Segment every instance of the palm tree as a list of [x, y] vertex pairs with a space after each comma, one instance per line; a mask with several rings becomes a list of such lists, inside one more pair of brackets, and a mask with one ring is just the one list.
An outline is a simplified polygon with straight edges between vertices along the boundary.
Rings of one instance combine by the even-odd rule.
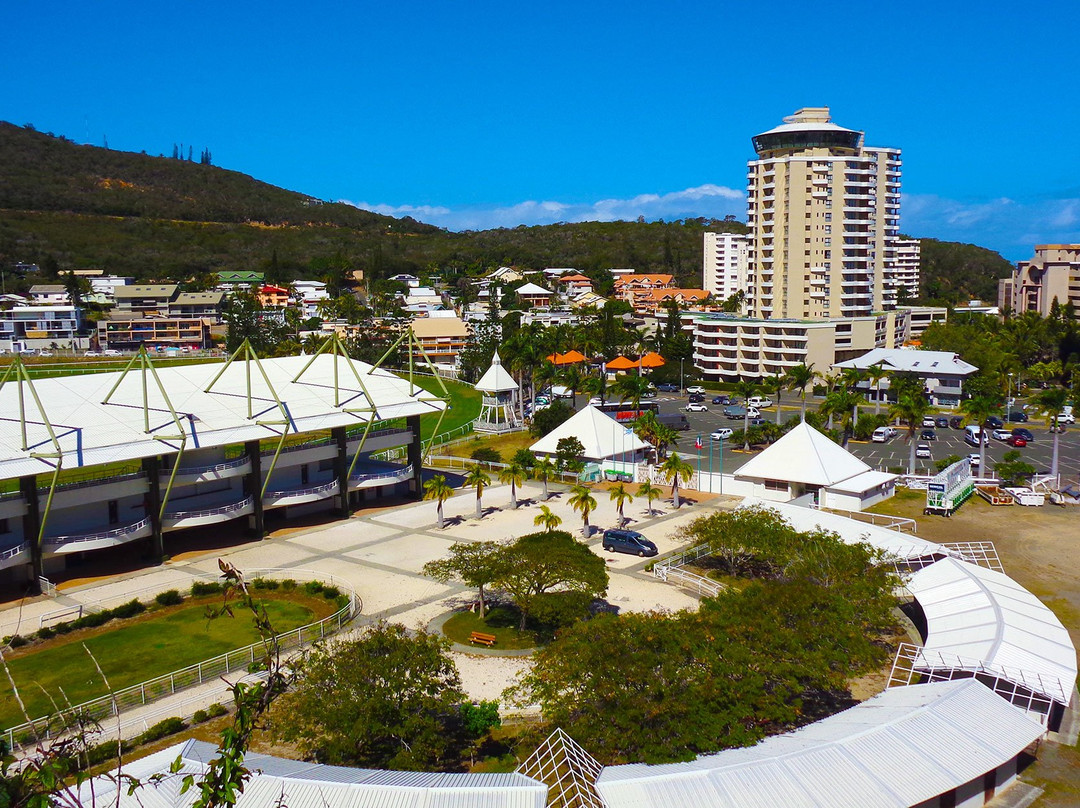
[[559, 369], [549, 360], [545, 359], [532, 373], [533, 384], [534, 384], [533, 394], [534, 401], [537, 390], [542, 390], [548, 388], [559, 379]]
[[785, 385], [783, 378], [778, 373], [763, 379], [760, 386], [763, 392], [767, 395], [775, 395], [776, 416], [775, 421], [777, 425], [781, 425], [781, 393]]
[[914, 474], [916, 443], [914, 439], [916, 432], [920, 427], [923, 416], [929, 411], [929, 404], [921, 392], [905, 391], [890, 408], [889, 412], [891, 417], [898, 418], [907, 421], [907, 430], [905, 439], [909, 445], [910, 451], [908, 469], [908, 474]]
[[546, 532], [552, 532], [562, 523], [562, 519], [556, 514], [552, 512], [548, 506], [542, 505], [540, 509], [540, 513], [535, 516], [533, 522], [535, 526], [539, 526], [544, 528]]
[[606, 396], [608, 387], [606, 375], [602, 372], [596, 376], [590, 376], [583, 382], [582, 387], [584, 391], [601, 399], [601, 404], [606, 403]]
[[652, 501], [662, 496], [662, 491], [647, 481], [639, 485], [637, 493], [637, 497], [645, 497], [648, 504], [647, 515], [653, 515]]
[[675, 445], [679, 437], [678, 432], [671, 426], [664, 424], [658, 424], [655, 434], [655, 444], [659, 456], [666, 456], [667, 447]]
[[640, 409], [640, 399], [651, 389], [651, 384], [644, 377], [627, 373], [618, 377], [613, 386], [620, 396], [621, 401], [631, 401], [636, 412]]
[[572, 394], [572, 404], [575, 411], [577, 407], [576, 401], [578, 392], [581, 388], [584, 381], [584, 376], [580, 368], [577, 364], [569, 364], [560, 371], [559, 377], [564, 385], [569, 388]]
[[443, 505], [446, 499], [453, 495], [453, 488], [448, 484], [444, 475], [434, 475], [424, 483], [424, 500], [437, 500], [438, 529], [444, 529], [444, 522]]
[[878, 363], [869, 367], [866, 371], [867, 378], [871, 381], [874, 392], [875, 400], [875, 404], [874, 415], [879, 414], [880, 410], [881, 391], [880, 386], [881, 382], [889, 376], [889, 371], [885, 369], [882, 363]]
[[734, 385], [736, 394], [743, 399], [744, 405], [744, 451], [749, 451], [748, 431], [749, 429], [749, 399], [757, 394], [759, 389], [758, 385], [754, 381], [747, 379], [741, 379]]
[[997, 397], [989, 395], [978, 395], [966, 400], [961, 403], [961, 410], [975, 423], [980, 426], [979, 445], [979, 467], [980, 473], [985, 473], [985, 447], [988, 441], [986, 433], [986, 421], [999, 410], [1000, 401]]
[[862, 370], [855, 368], [847, 368], [841, 371], [840, 382], [845, 391], [854, 395], [854, 398], [848, 398], [849, 405], [852, 409], [852, 424], [857, 423], [858, 417], [858, 407], [864, 400], [858, 390], [858, 386], [864, 379], [864, 374]]
[[823, 410], [829, 414], [830, 420], [834, 414], [840, 416], [842, 433], [842, 445], [846, 447], [850, 436], [854, 433], [855, 419], [857, 415], [857, 408], [863, 397], [852, 390], [839, 388], [830, 392], [826, 397], [822, 406]]
[[555, 463], [547, 456], [537, 460], [532, 471], [534, 478], [541, 481], [543, 485], [543, 494], [545, 502], [549, 499], [548, 481], [556, 476], [557, 470]]
[[517, 487], [523, 483], [527, 476], [527, 469], [515, 460], [510, 463], [498, 472], [498, 478], [500, 482], [509, 484], [511, 488], [511, 507], [516, 510], [518, 506], [517, 495]]
[[1068, 400], [1069, 392], [1063, 388], [1054, 386], [1040, 391], [1035, 398], [1035, 403], [1046, 416], [1048, 424], [1053, 434], [1053, 447], [1050, 473], [1056, 478], [1058, 474], [1059, 462], [1059, 431], [1058, 420]]
[[476, 489], [476, 519], [482, 518], [482, 494], [485, 487], [491, 484], [491, 479], [489, 475], [481, 469], [479, 465], [476, 464], [470, 467], [464, 481], [465, 487], [472, 487]]
[[672, 485], [673, 508], [679, 509], [681, 504], [679, 496], [679, 481], [688, 482], [693, 474], [693, 467], [688, 463], [680, 459], [677, 453], [672, 453], [660, 468], [668, 482]]
[[641, 413], [636, 419], [633, 428], [636, 436], [642, 440], [656, 445], [656, 433], [660, 426], [655, 414], [652, 410]]
[[801, 403], [801, 420], [805, 422], [806, 406], [806, 388], [814, 379], [817, 374], [813, 371], [812, 366], [808, 366], [804, 364], [800, 364], [791, 368], [784, 378], [789, 388], [799, 391]]
[[592, 495], [590, 490], [586, 485], [578, 484], [571, 488], [571, 495], [568, 501], [570, 505], [573, 509], [582, 513], [583, 519], [583, 534], [586, 539], [591, 535], [591, 529], [589, 523], [589, 515], [597, 506], [597, 501]]
[[623, 512], [624, 503], [628, 501], [633, 501], [634, 497], [626, 489], [624, 484], [620, 482], [610, 490], [609, 500], [617, 502], [618, 520], [618, 526], [621, 527], [625, 524], [625, 520]]

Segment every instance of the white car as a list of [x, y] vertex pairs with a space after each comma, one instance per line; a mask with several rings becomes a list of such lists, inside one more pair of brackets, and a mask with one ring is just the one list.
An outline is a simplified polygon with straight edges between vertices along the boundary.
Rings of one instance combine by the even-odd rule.
[[691, 394], [704, 394], [705, 390], [702, 386], [698, 385], [686, 387], [686, 393]]
[[117, 357], [122, 356], [121, 351], [114, 349], [106, 349], [102, 351], [102, 356], [110, 356]]
[[1068, 413], [1063, 413], [1058, 416], [1058, 420], [1059, 424], [1068, 424], [1070, 425], [1075, 424], [1075, 416], [1070, 412], [1066, 412]]
[[968, 457], [970, 464], [972, 468], [978, 468], [980, 464], [980, 460], [979, 453], [971, 453]]
[[708, 408], [704, 403], [693, 402], [686, 405], [685, 410], [688, 412], [708, 412]]
[[932, 458], [931, 449], [929, 443], [919, 443], [916, 448], [916, 452], [915, 454], [917, 458]]
[[734, 433], [732, 429], [728, 428], [722, 428], [710, 434], [710, 439], [716, 441], [724, 440], [732, 437]]
[[747, 404], [748, 407], [761, 409], [762, 408], [767, 408], [773, 406], [773, 402], [766, 397], [759, 396], [755, 396], [748, 399]]
[[1007, 441], [1011, 436], [1011, 431], [1008, 429], [995, 429], [992, 433], [992, 437], [997, 440], [1003, 441]]
[[936, 420], [934, 416], [927, 415], [923, 417], [922, 421], [921, 426], [925, 428], [934, 428], [936, 425]]

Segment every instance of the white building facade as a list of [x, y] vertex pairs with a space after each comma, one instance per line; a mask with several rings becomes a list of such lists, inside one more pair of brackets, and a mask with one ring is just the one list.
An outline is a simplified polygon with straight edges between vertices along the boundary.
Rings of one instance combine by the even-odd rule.
[[738, 292], [746, 290], [748, 256], [751, 236], [742, 234], [705, 232], [704, 237], [703, 274], [703, 288], [720, 301], [726, 300]]

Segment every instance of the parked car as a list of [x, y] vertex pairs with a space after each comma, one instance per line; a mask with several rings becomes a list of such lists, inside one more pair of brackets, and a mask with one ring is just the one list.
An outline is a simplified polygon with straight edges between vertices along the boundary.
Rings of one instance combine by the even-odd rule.
[[652, 557], [658, 555], [658, 550], [655, 544], [638, 532], [624, 529], [609, 529], [604, 531], [602, 542], [603, 549], [607, 552], [620, 552], [645, 557]]
[[952, 416], [949, 420], [949, 426], [953, 429], [960, 430], [964, 428], [964, 418], [961, 416]]
[[86, 357], [99, 357], [103, 354], [99, 351], [89, 350], [82, 354]]
[[948, 428], [949, 424], [949, 418], [946, 416], [940, 415], [935, 418], [935, 426], [938, 428]]
[[715, 396], [712, 400], [713, 405], [728, 405], [732, 403], [730, 396], [723, 394]]
[[937, 436], [935, 431], [931, 429], [923, 429], [920, 434], [920, 440], [929, 441], [933, 441], [937, 440]]
[[992, 433], [992, 437], [997, 440], [1003, 441], [1007, 441], [1011, 436], [1011, 432], [1007, 429], [995, 429]]
[[990, 416], [986, 421], [984, 425], [991, 429], [1000, 428], [1005, 425], [1003, 420], [995, 416]]
[[702, 386], [698, 385], [694, 385], [686, 388], [686, 392], [689, 394], [704, 394], [705, 390]]
[[114, 349], [106, 349], [102, 351], [102, 356], [108, 356], [117, 357], [122, 356], [122, 352], [118, 350]]
[[662, 392], [672, 392], [676, 393], [679, 392], [679, 385], [672, 383], [663, 383], [657, 385], [657, 389]]
[[916, 458], [930, 458], [932, 457], [930, 444], [926, 443], [919, 443], [916, 448]]
[[936, 420], [934, 416], [928, 415], [922, 418], [921, 426], [923, 427], [934, 428], [936, 425]]
[[696, 394], [692, 394], [688, 397], [688, 401], [692, 403], [700, 403], [704, 401], [704, 396], [701, 394], [694, 393]]
[[1029, 443], [1035, 440], [1034, 436], [1027, 428], [1013, 428], [1011, 434], [1013, 436], [1022, 438]]
[[876, 428], [871, 437], [872, 442], [879, 443], [884, 443], [893, 438], [898, 434], [894, 427], [887, 426], [883, 426]]
[[747, 400], [747, 406], [757, 408], [759, 409], [771, 407], [774, 403], [766, 397], [760, 396], [753, 396]]
[[1009, 412], [1007, 417], [1009, 422], [1018, 423], [1026, 423], [1029, 419], [1027, 414], [1020, 410], [1014, 410]]
[[1024, 438], [1018, 435], [1010, 435], [1006, 442], [1009, 445], [1015, 448], [1022, 448], [1027, 446], [1028, 441]]
[[715, 441], [724, 440], [732, 437], [734, 433], [731, 428], [722, 428], [710, 434], [710, 439]]
[[708, 412], [708, 407], [704, 403], [698, 402], [691, 402], [686, 405], [685, 410], [688, 412]]
[[748, 426], [753, 427], [758, 426], [762, 426], [766, 424], [766, 420], [759, 415], [755, 416], [751, 416], [748, 420]]
[[1070, 425], [1075, 424], [1075, 418], [1072, 412], [1062, 412], [1058, 417], [1058, 424], [1068, 424]]
[[979, 453], [972, 453], [968, 455], [969, 462], [972, 468], [978, 468], [980, 464], [980, 460]]
[[964, 431], [964, 441], [970, 445], [975, 446], [979, 446], [981, 442], [984, 445], [989, 443], [989, 437], [990, 433], [986, 430], [976, 425], [967, 425]]
[[724, 408], [723, 413], [728, 419], [737, 419], [745, 417], [747, 413], [746, 407], [732, 405]]

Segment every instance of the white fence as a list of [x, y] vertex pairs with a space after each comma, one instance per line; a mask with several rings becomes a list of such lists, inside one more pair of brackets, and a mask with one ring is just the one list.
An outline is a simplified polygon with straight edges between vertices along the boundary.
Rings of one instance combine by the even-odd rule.
[[[3, 738], [11, 750], [66, 733], [73, 714], [99, 722], [119, 713], [169, 697], [182, 690], [220, 679], [224, 675], [240, 670], [246, 671], [264, 656], [266, 647], [262, 641], [116, 691], [112, 694], [79, 704], [53, 715], [39, 718], [5, 730]], [[299, 581], [317, 581], [323, 584], [327, 578], [348, 597], [348, 604], [326, 618], [277, 635], [275, 639], [282, 652], [299, 650], [339, 630], [353, 620], [362, 610], [362, 601], [357, 594], [327, 573], [288, 569], [254, 570], [247, 579], [249, 584], [261, 578], [284, 578]]]
[[716, 596], [727, 588], [723, 584], [684, 569], [685, 565], [710, 554], [710, 549], [707, 544], [698, 546], [682, 553], [666, 558], [662, 561], [655, 564], [653, 568], [653, 575], [661, 580], [692, 591], [701, 596]]

